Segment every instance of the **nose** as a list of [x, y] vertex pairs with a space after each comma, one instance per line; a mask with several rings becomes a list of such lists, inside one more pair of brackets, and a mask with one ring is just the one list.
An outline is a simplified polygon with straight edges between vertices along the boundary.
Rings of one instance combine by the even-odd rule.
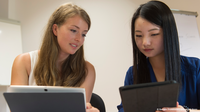
[[81, 41], [82, 38], [82, 34], [77, 34], [75, 38], [76, 41]]
[[143, 43], [144, 47], [151, 45], [151, 38], [147, 36], [146, 35], [143, 39]]

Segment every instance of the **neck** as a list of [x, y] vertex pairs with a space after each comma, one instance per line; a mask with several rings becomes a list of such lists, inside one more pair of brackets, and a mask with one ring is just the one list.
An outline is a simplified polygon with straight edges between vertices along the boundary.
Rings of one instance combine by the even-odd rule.
[[149, 58], [149, 62], [150, 62], [154, 72], [156, 78], [158, 82], [165, 81], [165, 60], [164, 53], [163, 53], [160, 55], [155, 57], [151, 57]]
[[164, 68], [165, 68], [165, 60], [164, 55], [162, 56], [154, 57], [150, 57], [149, 60], [151, 64], [152, 67], [155, 68], [159, 69]]

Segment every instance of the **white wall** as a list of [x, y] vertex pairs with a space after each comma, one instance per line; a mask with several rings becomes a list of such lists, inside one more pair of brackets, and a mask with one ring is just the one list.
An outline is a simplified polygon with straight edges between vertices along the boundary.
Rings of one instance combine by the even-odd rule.
[[[94, 92], [100, 95], [103, 99], [105, 103], [107, 112], [113, 112], [117, 111], [116, 106], [121, 102], [118, 88], [123, 85], [124, 78], [127, 70], [132, 64], [132, 54], [130, 30], [130, 23], [132, 15], [135, 10], [139, 5], [139, 4], [144, 3], [149, 0], [69, 0], [85, 9], [89, 14], [92, 21], [92, 25], [90, 30], [87, 35], [85, 42], [85, 54], [86, 59], [92, 63], [95, 67], [96, 71], [96, 80], [94, 90]], [[38, 49], [40, 45], [41, 39], [43, 33], [44, 27], [53, 11], [61, 4], [70, 1], [68, 0], [9, 0], [9, 18], [12, 19], [18, 20], [21, 22], [22, 34], [22, 40], [23, 52], [27, 52], [33, 50]], [[173, 9], [177, 9], [191, 11], [198, 11], [200, 14], [200, 8], [198, 8], [199, 0], [193, 0], [192, 2], [188, 0], [162, 0], [165, 2]], [[199, 27], [200, 25], [200, 21], [197, 20]]]
[[19, 22], [11, 20], [5, 19], [0, 19], [0, 72], [1, 70], [0, 77], [0, 85], [10, 85], [11, 75], [11, 70], [13, 62], [16, 56], [22, 53], [22, 46], [21, 31], [21, 27]]

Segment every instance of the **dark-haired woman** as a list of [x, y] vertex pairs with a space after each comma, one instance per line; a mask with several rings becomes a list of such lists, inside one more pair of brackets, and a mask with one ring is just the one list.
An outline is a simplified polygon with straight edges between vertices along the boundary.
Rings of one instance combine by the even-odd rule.
[[[125, 85], [129, 85], [136, 84], [154, 82], [159, 82], [171, 80], [175, 80], [181, 84], [179, 96], [177, 103], [177, 107], [170, 108], [166, 107], [163, 107], [163, 111], [170, 112], [184, 112], [189, 111], [188, 109], [200, 109], [200, 61], [198, 58], [182, 56], [180, 56], [178, 35], [175, 20], [171, 11], [167, 5], [162, 2], [158, 1], [150, 1], [141, 5], [134, 14], [132, 20], [132, 32], [133, 56], [134, 66], [131, 66], [128, 70], [125, 79]], [[122, 104], [118, 106], [119, 112], [124, 112]], [[199, 111], [197, 110], [190, 110], [193, 111]], [[186, 109], [183, 107], [188, 107]]]

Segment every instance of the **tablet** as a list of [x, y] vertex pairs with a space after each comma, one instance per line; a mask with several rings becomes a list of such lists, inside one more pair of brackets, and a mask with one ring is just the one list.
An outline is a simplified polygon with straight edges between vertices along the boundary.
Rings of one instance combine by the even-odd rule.
[[5, 91], [4, 96], [9, 107], [11, 111], [12, 112], [57, 112], [55, 111], [62, 112], [85, 112], [86, 106], [85, 93], [85, 89], [83, 88], [69, 88], [65, 87], [49, 86], [11, 86], [8, 88], [8, 92], [6, 92]]
[[124, 86], [120, 87], [119, 89], [123, 107], [124, 108], [124, 112], [154, 112], [158, 109], [164, 107], [176, 107], [177, 101], [178, 101], [179, 89], [179, 84], [174, 81], [167, 81], [163, 82], [156, 82], [139, 84]]

